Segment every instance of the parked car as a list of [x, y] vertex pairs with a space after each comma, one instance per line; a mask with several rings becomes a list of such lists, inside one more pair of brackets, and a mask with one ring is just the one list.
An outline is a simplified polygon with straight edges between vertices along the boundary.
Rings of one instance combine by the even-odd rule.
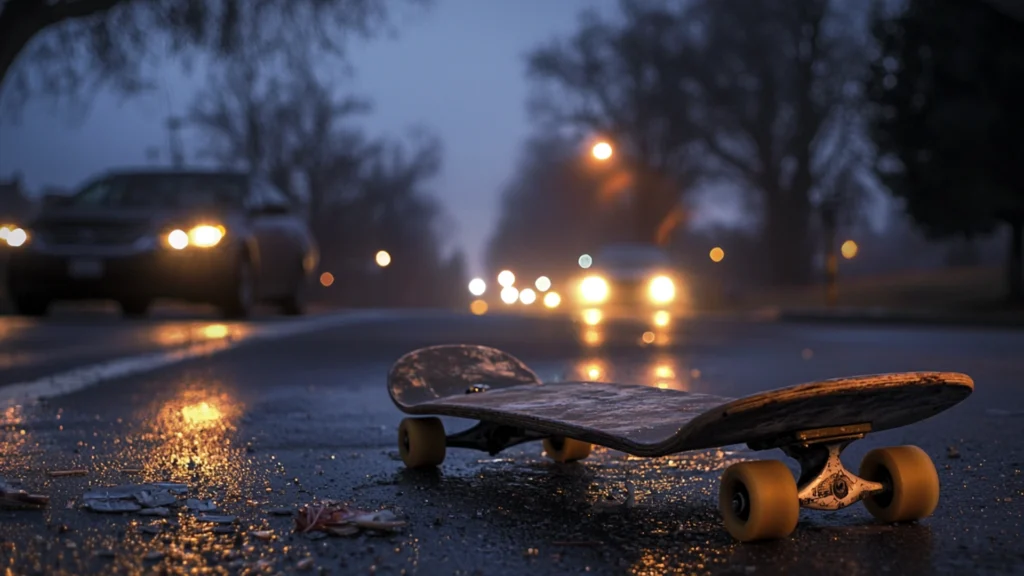
[[585, 323], [593, 325], [610, 318], [626, 318], [640, 320], [659, 327], [665, 327], [671, 319], [686, 312], [687, 294], [683, 276], [674, 266], [668, 255], [657, 246], [637, 243], [623, 243], [605, 246], [593, 256], [592, 264], [574, 279], [574, 300], [577, 312]]
[[311, 232], [288, 198], [265, 179], [231, 171], [115, 171], [97, 177], [66, 198], [48, 203], [32, 221], [11, 226], [1, 244], [9, 252], [8, 293], [17, 312], [27, 315], [44, 315], [53, 300], [111, 299], [118, 302], [127, 316], [145, 315], [154, 299], [165, 298], [214, 304], [229, 318], [245, 318], [259, 301], [277, 304], [288, 314], [302, 314], [306, 290], [320, 258]]

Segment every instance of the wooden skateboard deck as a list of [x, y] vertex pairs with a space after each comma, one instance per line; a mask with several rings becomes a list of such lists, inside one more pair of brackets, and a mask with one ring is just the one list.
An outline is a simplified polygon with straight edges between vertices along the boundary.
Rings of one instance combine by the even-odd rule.
[[[461, 417], [576, 439], [637, 455], [655, 457], [679, 452], [745, 443], [753, 447], [786, 443], [800, 431], [869, 424], [872, 432], [908, 425], [935, 415], [966, 399], [973, 392], [973, 381], [964, 374], [939, 372], [912, 372], [838, 378], [777, 389], [738, 399], [637, 385], [590, 382], [543, 383], [524, 363], [504, 352], [491, 348], [467, 345], [431, 347], [408, 353], [393, 366], [389, 378], [389, 392], [397, 407], [408, 414]], [[468, 393], [476, 385], [484, 393]]]
[[[404, 419], [399, 427], [398, 443], [403, 462], [410, 468], [436, 466], [444, 460], [447, 447], [470, 448], [494, 453], [524, 442], [541, 440], [548, 456], [563, 463], [588, 457], [592, 444], [650, 457], [743, 443], [755, 450], [779, 448], [800, 463], [800, 479], [795, 479], [786, 464], [776, 460], [745, 461], [728, 466], [721, 479], [718, 506], [727, 530], [739, 541], [787, 537], [797, 526], [800, 507], [834, 511], [862, 501], [872, 515], [885, 522], [915, 521], [931, 515], [939, 501], [939, 479], [931, 458], [915, 445], [873, 449], [863, 459], [858, 474], [846, 469], [839, 456], [848, 444], [869, 433], [903, 426], [934, 416], [968, 398], [975, 385], [968, 375], [946, 372], [908, 372], [837, 378], [776, 389], [736, 399], [636, 385], [592, 382], [543, 383], [524, 363], [502, 351], [477, 345], [432, 346], [411, 352], [398, 360], [389, 373], [388, 388], [392, 400], [402, 412], [432, 417]], [[462, 432], [447, 434], [438, 415], [474, 419], [480, 423]]]

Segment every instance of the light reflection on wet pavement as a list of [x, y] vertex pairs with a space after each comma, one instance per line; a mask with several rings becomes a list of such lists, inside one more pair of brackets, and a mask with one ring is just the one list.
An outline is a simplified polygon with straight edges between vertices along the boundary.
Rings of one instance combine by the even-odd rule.
[[[600, 448], [582, 464], [554, 465], [532, 443], [495, 455], [453, 449], [439, 471], [405, 471], [397, 454], [394, 429], [402, 416], [390, 403], [383, 385], [387, 367], [404, 351], [430, 343], [431, 325], [342, 329], [260, 344], [148, 374], [99, 385], [35, 407], [5, 407], [0, 414], [0, 477], [52, 498], [43, 511], [0, 511], [0, 566], [14, 573], [277, 573], [313, 566], [327, 573], [534, 574], [577, 572], [648, 574], [689, 573], [781, 574], [976, 573], [1020, 571], [1023, 506], [1024, 419], [1011, 416], [1024, 408], [1020, 388], [1024, 366], [998, 358], [1024, 341], [1020, 335], [997, 338], [955, 332], [920, 337], [843, 334], [764, 327], [719, 328], [698, 341], [684, 333], [681, 347], [566, 348], [538, 338], [529, 326], [501, 335], [468, 322], [439, 341], [479, 341], [511, 350], [548, 379], [595, 379], [735, 395], [837, 374], [920, 368], [961, 370], [974, 375], [980, 390], [967, 406], [914, 427], [875, 435], [850, 447], [850, 464], [873, 446], [911, 442], [921, 445], [936, 461], [945, 494], [935, 518], [916, 526], [875, 525], [859, 505], [835, 514], [804, 512], [796, 535], [781, 542], [736, 546], [722, 528], [716, 508], [717, 478], [725, 467], [739, 460], [781, 456], [732, 447], [647, 460]], [[214, 500], [218, 514], [238, 517], [230, 524], [201, 523], [196, 512], [175, 508], [167, 518], [79, 510], [83, 493], [92, 488], [160, 481], [183, 482], [191, 497]], [[399, 534], [317, 538], [293, 533], [293, 516], [276, 514], [325, 497], [346, 500], [365, 510], [390, 509], [410, 522]], [[85, 476], [49, 477], [48, 472], [86, 469]], [[1007, 414], [993, 418], [993, 407]]]

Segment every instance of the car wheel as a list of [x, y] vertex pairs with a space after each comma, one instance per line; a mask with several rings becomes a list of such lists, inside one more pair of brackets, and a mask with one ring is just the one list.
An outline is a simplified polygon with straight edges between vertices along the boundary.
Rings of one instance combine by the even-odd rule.
[[146, 317], [152, 302], [148, 299], [133, 299], [123, 299], [119, 303], [125, 316], [135, 318]]
[[304, 271], [300, 265], [298, 275], [292, 293], [281, 301], [280, 305], [283, 313], [292, 316], [296, 316], [304, 314], [306, 308], [306, 304], [308, 288], [308, 282]]
[[17, 295], [12, 298], [13, 307], [16, 313], [20, 315], [38, 317], [45, 316], [50, 306], [50, 299], [35, 295]]
[[228, 292], [224, 297], [221, 306], [222, 311], [225, 317], [233, 319], [242, 319], [251, 315], [255, 300], [255, 275], [251, 263], [246, 259], [242, 259], [238, 263], [234, 272], [232, 281], [229, 285]]

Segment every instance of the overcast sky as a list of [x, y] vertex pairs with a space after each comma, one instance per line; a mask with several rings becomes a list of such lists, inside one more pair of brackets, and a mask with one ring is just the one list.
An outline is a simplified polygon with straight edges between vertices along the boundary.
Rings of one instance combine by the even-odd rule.
[[[500, 191], [511, 175], [521, 145], [530, 130], [525, 110], [527, 91], [524, 56], [531, 49], [554, 37], [573, 33], [580, 10], [593, 6], [611, 14], [617, 0], [439, 0], [432, 11], [401, 17], [397, 39], [384, 38], [352, 47], [351, 57], [356, 76], [347, 84], [353, 92], [372, 98], [376, 108], [364, 124], [370, 134], [400, 137], [412, 125], [425, 125], [439, 134], [445, 148], [443, 173], [433, 186], [455, 227], [449, 240], [466, 251], [472, 273], [480, 273], [485, 245], [495, 221]], [[114, 95], [98, 95], [85, 119], [74, 123], [45, 104], [30, 106], [19, 124], [0, 123], [0, 178], [20, 171], [28, 188], [34, 192], [51, 185], [71, 188], [97, 172], [113, 167], [147, 164], [146, 149], [160, 145], [164, 163], [167, 138], [163, 120], [170, 114], [184, 112], [204, 75], [185, 76], [170, 67], [163, 76], [163, 88], [149, 95], [128, 101]]]

